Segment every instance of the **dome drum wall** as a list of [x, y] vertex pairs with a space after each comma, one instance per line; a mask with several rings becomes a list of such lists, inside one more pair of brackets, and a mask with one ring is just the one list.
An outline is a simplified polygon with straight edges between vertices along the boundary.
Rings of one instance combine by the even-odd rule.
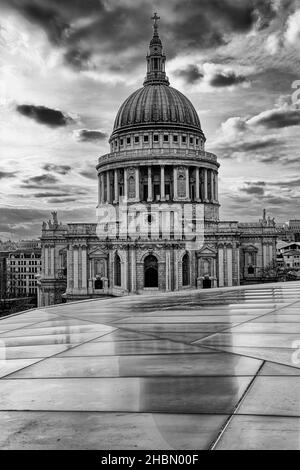
[[191, 132], [189, 128], [185, 131], [180, 128], [172, 126], [165, 126], [165, 128], [151, 129], [150, 130], [148, 125], [144, 130], [139, 130], [133, 131], [121, 132], [113, 137], [110, 141], [111, 152], [121, 151], [135, 149], [155, 149], [159, 148], [168, 149], [183, 149], [187, 150], [191, 149], [198, 150], [204, 150], [205, 143], [205, 139], [202, 133], [196, 132]]

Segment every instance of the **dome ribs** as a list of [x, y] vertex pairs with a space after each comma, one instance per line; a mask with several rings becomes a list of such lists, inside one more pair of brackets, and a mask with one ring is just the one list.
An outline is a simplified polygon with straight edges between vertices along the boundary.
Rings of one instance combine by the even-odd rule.
[[148, 84], [131, 94], [122, 104], [115, 120], [113, 134], [117, 133], [130, 127], [132, 131], [142, 127], [161, 124], [169, 126], [178, 125], [179, 129], [184, 127], [187, 132], [191, 127], [191, 132], [198, 132], [202, 133], [200, 121], [196, 111], [191, 102], [179, 91], [167, 85], [160, 83]]

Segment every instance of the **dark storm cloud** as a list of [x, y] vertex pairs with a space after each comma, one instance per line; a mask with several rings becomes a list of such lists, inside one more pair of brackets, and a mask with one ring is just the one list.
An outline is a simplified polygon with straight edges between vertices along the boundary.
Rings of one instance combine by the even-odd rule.
[[300, 178], [296, 178], [286, 181], [276, 181], [269, 184], [272, 186], [278, 186], [282, 188], [296, 188], [300, 187]]
[[43, 174], [41, 175], [29, 178], [24, 180], [25, 185], [29, 185], [31, 187], [40, 187], [40, 185], [49, 185], [55, 184], [58, 180], [56, 177], [50, 174]]
[[246, 77], [242, 75], [238, 75], [233, 72], [219, 72], [221, 73], [217, 73], [211, 78], [210, 83], [210, 85], [214, 87], [226, 87], [235, 85], [240, 84], [246, 82]]
[[11, 207], [0, 207], [0, 219], [3, 224], [17, 224], [35, 221], [36, 220], [41, 220], [44, 215], [45, 215], [45, 211], [36, 209], [22, 209]]
[[65, 61], [73, 68], [78, 70], [87, 69], [91, 68], [91, 59], [92, 55], [90, 51], [86, 50], [82, 50], [78, 48], [70, 48], [65, 52], [64, 57]]
[[56, 127], [65, 126], [74, 120], [59, 110], [55, 110], [44, 106], [37, 106], [33, 105], [23, 104], [16, 107], [17, 112], [24, 116], [32, 119], [41, 124], [46, 125], [50, 127]]
[[184, 78], [185, 81], [190, 84], [193, 84], [201, 80], [204, 76], [200, 71], [197, 65], [191, 65], [193, 64], [189, 65], [184, 69], [176, 71], [176, 75], [180, 76], [180, 77]]
[[248, 185], [262, 186], [266, 186], [266, 182], [264, 181], [258, 181], [252, 182], [246, 181], [245, 184]]
[[264, 195], [265, 189], [261, 186], [250, 185], [244, 188], [241, 188], [241, 191], [244, 192], [249, 195], [256, 195], [260, 196]]
[[[117, 52], [121, 54], [129, 50], [133, 52], [127, 62], [128, 67], [140, 56], [140, 47], [145, 47], [145, 43], [151, 34], [150, 18], [153, 12], [153, 6], [150, 1], [145, 0], [138, 2], [127, 2], [123, 4], [96, 0], [79, 1], [63, 0], [2, 0], [2, 4], [9, 8], [15, 9], [28, 20], [44, 29], [51, 42], [65, 48], [65, 59], [72, 67], [85, 68], [90, 66], [90, 56], [100, 51], [113, 54]], [[268, 26], [274, 17], [273, 0], [185, 0], [175, 0], [162, 7], [162, 36], [168, 37], [168, 55], [172, 56], [187, 49], [195, 49], [212, 48], [227, 42], [232, 33], [245, 33], [256, 27], [260, 29]], [[115, 62], [112, 55], [111, 63]]]
[[104, 132], [98, 130], [94, 130], [83, 129], [76, 131], [76, 136], [78, 141], [83, 142], [96, 142], [101, 141], [107, 138], [107, 134]]
[[44, 170], [48, 172], [52, 172], [57, 173], [62, 175], [66, 175], [67, 174], [71, 171], [71, 167], [67, 165], [59, 165], [48, 163], [50, 164], [46, 164], [41, 168]]
[[[223, 143], [217, 146], [216, 147], [218, 153], [219, 151], [221, 157], [225, 159], [231, 159], [236, 158], [237, 154], [244, 153], [246, 157], [250, 152], [256, 152], [255, 155], [251, 153], [251, 157], [255, 156], [256, 160], [257, 159], [266, 163], [271, 163], [274, 161], [278, 161], [280, 157], [277, 151], [274, 155], [274, 149], [278, 149], [278, 145], [282, 145], [282, 140], [272, 136], [267, 138], [261, 137], [253, 138], [253, 141], [246, 141], [242, 142], [237, 139], [235, 143], [231, 143], [229, 144]], [[262, 154], [261, 152], [272, 152], [270, 155], [266, 154]]]
[[70, 198], [66, 197], [68, 198], [52, 198], [47, 201], [48, 203], [53, 204], [59, 204], [63, 203], [74, 202], [78, 200], [75, 198]]
[[300, 110], [293, 108], [284, 107], [282, 108], [265, 111], [249, 120], [249, 124], [254, 125], [260, 125], [270, 129], [275, 128], [282, 128], [287, 127], [296, 126], [300, 125]]
[[6, 178], [10, 178], [15, 177], [16, 173], [15, 172], [11, 172], [3, 171], [0, 170], [0, 180]]
[[279, 205], [283, 205], [288, 204], [292, 202], [290, 198], [274, 196], [271, 196], [264, 199], [266, 203], [270, 204]]
[[[51, 208], [44, 210], [16, 207], [8, 206], [10, 207], [0, 207], [0, 211], [1, 231], [6, 232], [13, 232], [15, 236], [20, 238], [29, 237], [39, 237], [41, 234], [41, 227], [42, 221], [51, 218]], [[95, 213], [93, 208], [76, 205], [76, 209], [73, 205], [71, 210], [60, 210], [58, 214], [59, 221], [66, 223], [70, 221], [78, 220], [78, 218], [83, 222], [93, 220]]]
[[95, 179], [97, 174], [96, 170], [95, 168], [91, 168], [91, 169], [84, 170], [78, 173], [81, 175], [86, 178], [91, 179]]
[[45, 192], [41, 193], [37, 193], [33, 194], [33, 197], [36, 198], [44, 198], [57, 197], [55, 198], [62, 197], [68, 197], [69, 195], [69, 193], [65, 193], [49, 192]]

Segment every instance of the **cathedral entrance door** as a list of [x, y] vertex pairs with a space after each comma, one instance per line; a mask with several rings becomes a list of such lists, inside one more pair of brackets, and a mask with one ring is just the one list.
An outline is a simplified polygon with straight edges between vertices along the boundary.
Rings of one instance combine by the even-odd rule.
[[211, 284], [212, 284], [210, 279], [209, 278], [205, 279], [207, 278], [203, 279], [203, 289], [211, 288], [212, 287]]
[[144, 263], [144, 287], [147, 288], [157, 288], [158, 286], [158, 264], [157, 259], [154, 255], [150, 255], [145, 258]]
[[103, 289], [103, 281], [100, 279], [96, 279], [95, 282], [95, 290]]

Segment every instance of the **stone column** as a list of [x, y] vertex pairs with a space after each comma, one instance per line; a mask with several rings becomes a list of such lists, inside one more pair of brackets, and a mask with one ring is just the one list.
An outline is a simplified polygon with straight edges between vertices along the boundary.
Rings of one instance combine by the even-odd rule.
[[216, 172], [215, 175], [215, 197], [217, 203], [219, 199], [218, 196], [218, 172]]
[[150, 165], [148, 168], [148, 196], [147, 200], [150, 201], [152, 201], [152, 169]]
[[211, 185], [211, 202], [214, 202], [215, 198], [214, 189], [214, 174], [213, 170], [210, 171]]
[[82, 246], [81, 254], [82, 258], [82, 288], [85, 289], [87, 288], [87, 248], [86, 246]]
[[237, 246], [236, 251], [236, 255], [237, 271], [237, 282], [239, 286], [240, 284], [240, 253], [239, 246]]
[[218, 260], [219, 282], [218, 286], [221, 287], [225, 286], [224, 285], [224, 250], [223, 246], [220, 246], [218, 249]]
[[166, 291], [171, 291], [171, 263], [170, 254], [170, 250], [167, 249], [166, 252]]
[[128, 271], [128, 252], [125, 252], [123, 256], [124, 257], [124, 261], [122, 262], [121, 260], [121, 287], [126, 290], [128, 289], [128, 275], [127, 277]]
[[48, 263], [48, 250], [49, 250], [48, 246], [45, 246], [44, 250], [44, 254], [45, 266], [44, 265], [45, 273], [45, 277], [48, 277], [49, 264]]
[[74, 289], [78, 289], [78, 252], [78, 247], [74, 247], [73, 252], [73, 265], [74, 269], [73, 274], [73, 283]]
[[178, 280], [179, 271], [178, 273], [179, 268], [178, 255], [176, 250], [174, 250], [174, 263], [173, 267], [174, 271], [174, 290], [176, 290], [176, 292], [179, 288], [179, 278]]
[[227, 251], [227, 286], [230, 287], [232, 286], [232, 248], [233, 247], [229, 246], [226, 251]]
[[173, 170], [173, 197], [175, 201], [178, 197], [177, 186], [177, 167], [174, 167]]
[[126, 202], [128, 198], [128, 181], [127, 168], [124, 168], [124, 198]]
[[111, 201], [111, 195], [110, 178], [110, 173], [109, 169], [106, 173], [106, 177], [107, 191], [107, 203], [110, 203]]
[[208, 169], [204, 168], [204, 202], [208, 202], [208, 187], [207, 170]]
[[50, 251], [50, 269], [51, 277], [53, 278], [55, 275], [55, 259], [54, 246], [51, 246]]
[[101, 185], [100, 174], [98, 174], [98, 205], [102, 204], [101, 203]]
[[68, 247], [67, 256], [67, 291], [69, 292], [72, 290], [73, 286], [73, 248], [70, 244]]
[[188, 199], [190, 198], [190, 194], [189, 179], [189, 167], [186, 167], [185, 169], [186, 185], [186, 198]]
[[138, 203], [140, 200], [140, 189], [139, 172], [139, 167], [136, 167], [135, 170], [135, 198]]
[[160, 197], [161, 201], [164, 201], [165, 199], [165, 167], [162, 165], [160, 168]]
[[137, 288], [136, 281], [136, 252], [134, 246], [131, 250], [131, 292], [136, 292]]
[[196, 171], [195, 186], [196, 184], [195, 193], [196, 201], [199, 201], [200, 199], [200, 192], [199, 188], [200, 184], [199, 173], [199, 167], [196, 167]]
[[105, 197], [104, 192], [104, 173], [102, 173], [100, 174], [101, 186], [101, 202], [102, 204], [106, 201], [104, 201]]
[[119, 198], [118, 183], [118, 173], [116, 168], [114, 171], [114, 203], [117, 203]]
[[267, 261], [267, 248], [266, 244], [263, 244], [263, 262], [262, 264], [263, 268], [267, 267], [268, 262]]

